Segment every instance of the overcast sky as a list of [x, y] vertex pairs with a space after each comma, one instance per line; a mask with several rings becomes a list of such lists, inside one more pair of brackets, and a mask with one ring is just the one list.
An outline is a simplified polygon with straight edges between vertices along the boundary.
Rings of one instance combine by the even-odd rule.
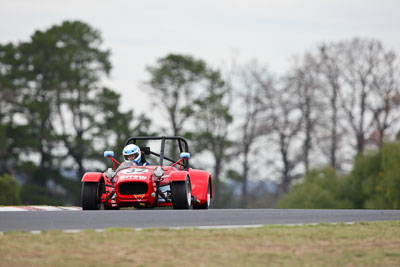
[[101, 31], [105, 47], [111, 50], [113, 68], [108, 85], [122, 94], [123, 107], [144, 111], [149, 96], [139, 90], [139, 84], [147, 78], [145, 67], [155, 63], [157, 59], [172, 52], [193, 55], [216, 67], [236, 56], [243, 61], [257, 59], [260, 63], [269, 65], [271, 70], [280, 73], [287, 68], [289, 59], [294, 55], [313, 48], [319, 43], [347, 39], [354, 37], [367, 37], [379, 39], [388, 49], [393, 49], [400, 55], [400, 0], [394, 0], [263, 0], [222, 1], [214, 0], [191, 1], [163, 0], [121, 1], [99, 0], [8, 0], [0, 0], [0, 43], [27, 41], [35, 30], [44, 30], [65, 20], [80, 20]]

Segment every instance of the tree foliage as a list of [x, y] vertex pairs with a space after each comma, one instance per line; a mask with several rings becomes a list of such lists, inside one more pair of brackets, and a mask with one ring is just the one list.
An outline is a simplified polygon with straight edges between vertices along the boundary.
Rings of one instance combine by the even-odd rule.
[[360, 209], [364, 208], [375, 209], [400, 209], [400, 192], [395, 189], [400, 187], [400, 142], [385, 143], [379, 150], [358, 155], [352, 170], [348, 175], [338, 175], [332, 168], [314, 169], [307, 173], [302, 183], [293, 185], [288, 194], [284, 196], [280, 201], [279, 206], [283, 208], [349, 208]]
[[207, 77], [207, 69], [206, 64], [203, 60], [199, 60], [187, 55], [170, 54], [162, 58], [158, 59], [156, 65], [147, 67], [147, 69], [151, 76], [147, 84], [152, 97], [156, 98], [158, 103], [162, 103], [163, 110], [168, 116], [169, 122], [171, 127], [172, 135], [177, 136], [182, 134], [182, 130], [187, 119], [193, 115], [193, 102], [198, 89], [203, 79]]
[[[132, 109], [124, 112], [120, 110], [120, 95], [109, 88], [102, 86], [101, 79], [109, 74], [111, 69], [110, 51], [102, 48], [101, 33], [85, 23], [78, 21], [65, 21], [59, 25], [55, 25], [44, 31], [36, 31], [28, 41], [17, 44], [0, 45], [0, 136], [7, 140], [0, 147], [0, 173], [11, 173], [22, 181], [22, 202], [28, 204], [46, 204], [79, 203], [80, 178], [89, 169], [93, 170], [103, 163], [102, 153], [104, 149], [121, 149], [121, 145], [129, 136], [147, 131], [151, 121], [142, 115], [134, 116]], [[136, 122], [139, 116], [141, 121]]]
[[338, 177], [334, 169], [328, 167], [320, 169], [315, 169], [311, 170], [306, 174], [303, 182], [292, 186], [288, 194], [281, 199], [279, 203], [279, 207], [284, 208], [327, 208], [331, 209], [344, 208], [349, 208], [350, 204], [341, 197], [341, 193], [343, 178]]
[[[60, 25], [56, 25], [44, 32], [37, 31], [32, 37], [32, 41], [22, 45], [24, 51], [23, 55], [28, 63], [26, 67], [27, 75], [33, 77], [27, 82], [32, 85], [29, 91], [33, 103], [38, 103], [38, 107], [44, 108], [42, 117], [29, 121], [40, 121], [44, 122], [41, 127], [32, 124], [32, 128], [38, 128], [50, 136], [42, 136], [46, 140], [61, 141], [77, 165], [77, 176], [83, 176], [85, 170], [83, 160], [92, 157], [94, 153], [91, 143], [94, 128], [102, 122], [96, 121], [97, 113], [94, 109], [98, 103], [96, 96], [100, 89], [98, 85], [101, 76], [109, 73], [111, 65], [108, 59], [109, 51], [101, 49], [102, 40], [99, 32], [82, 22], [76, 21], [71, 22], [67, 21]], [[36, 111], [29, 114], [37, 114]], [[37, 98], [38, 94], [43, 96]]]
[[206, 152], [210, 152], [213, 162], [212, 174], [213, 182], [213, 191], [215, 195], [213, 206], [218, 207], [222, 207], [222, 198], [220, 194], [223, 190], [222, 188], [221, 176], [225, 166], [229, 160], [229, 152], [232, 142], [229, 138], [229, 126], [232, 122], [233, 118], [230, 112], [230, 89], [226, 87], [219, 71], [215, 71], [208, 68], [205, 80], [205, 88], [193, 104], [194, 116], [194, 131], [188, 130], [186, 134], [194, 143], [197, 153]]
[[[274, 79], [266, 67], [259, 66], [257, 62], [253, 61], [242, 67], [237, 67], [236, 73], [233, 73], [230, 81], [230, 85], [233, 89], [235, 97], [238, 99], [237, 105], [241, 107], [237, 118], [239, 125], [235, 131], [239, 136], [236, 144], [238, 157], [240, 158], [241, 168], [241, 202], [240, 206], [246, 208], [248, 203], [249, 183], [251, 172], [256, 168], [252, 163], [256, 149], [256, 143], [259, 137], [270, 130], [271, 118], [274, 116], [269, 116], [272, 102], [271, 94], [275, 89]], [[231, 179], [238, 182], [238, 175], [231, 169], [227, 176]], [[269, 112], [267, 116], [264, 115]]]
[[400, 184], [400, 142], [395, 142], [393, 143], [387, 143], [378, 151], [360, 155], [356, 159], [354, 168], [347, 178], [346, 185], [344, 189], [346, 193], [346, 197], [352, 202], [354, 208], [394, 209], [400, 209], [400, 192], [395, 188], [399, 188]]
[[21, 203], [20, 196], [20, 191], [21, 189], [19, 184], [15, 178], [10, 175], [6, 174], [0, 176], [0, 205], [17, 205]]

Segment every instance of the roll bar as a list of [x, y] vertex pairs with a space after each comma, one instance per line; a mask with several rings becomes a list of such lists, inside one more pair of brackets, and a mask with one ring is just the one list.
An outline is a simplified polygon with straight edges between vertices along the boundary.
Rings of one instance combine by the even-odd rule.
[[[135, 137], [131, 137], [126, 141], [125, 145], [127, 145], [132, 142], [132, 143], [136, 144], [138, 140], [161, 140], [161, 143], [160, 154], [154, 152], [150, 150], [150, 154], [154, 155], [159, 157], [160, 159], [159, 165], [163, 166], [163, 160], [165, 159], [174, 163], [178, 160], [175, 160], [165, 156], [165, 141], [168, 140], [175, 140], [178, 142], [180, 153], [185, 152], [190, 152], [189, 147], [187, 142], [183, 137], [177, 136], [133, 136]], [[185, 169], [189, 169], [189, 159], [184, 159], [183, 161], [183, 165]]]

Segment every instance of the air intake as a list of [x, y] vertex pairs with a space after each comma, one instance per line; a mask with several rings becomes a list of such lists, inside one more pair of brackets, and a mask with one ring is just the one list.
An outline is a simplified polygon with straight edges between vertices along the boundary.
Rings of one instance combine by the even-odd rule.
[[123, 183], [119, 184], [118, 189], [119, 193], [123, 195], [129, 195], [146, 194], [148, 190], [148, 186], [146, 183], [140, 182], [126, 182], [128, 183]]

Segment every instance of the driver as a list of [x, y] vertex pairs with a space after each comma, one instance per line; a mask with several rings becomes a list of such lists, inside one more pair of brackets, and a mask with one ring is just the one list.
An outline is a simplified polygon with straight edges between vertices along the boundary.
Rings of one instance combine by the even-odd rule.
[[142, 159], [142, 154], [139, 147], [137, 145], [133, 144], [129, 144], [125, 146], [122, 153], [124, 158], [124, 161], [127, 162], [132, 162], [137, 165], [140, 166], [146, 166], [150, 164], [144, 159], [144, 155]]

